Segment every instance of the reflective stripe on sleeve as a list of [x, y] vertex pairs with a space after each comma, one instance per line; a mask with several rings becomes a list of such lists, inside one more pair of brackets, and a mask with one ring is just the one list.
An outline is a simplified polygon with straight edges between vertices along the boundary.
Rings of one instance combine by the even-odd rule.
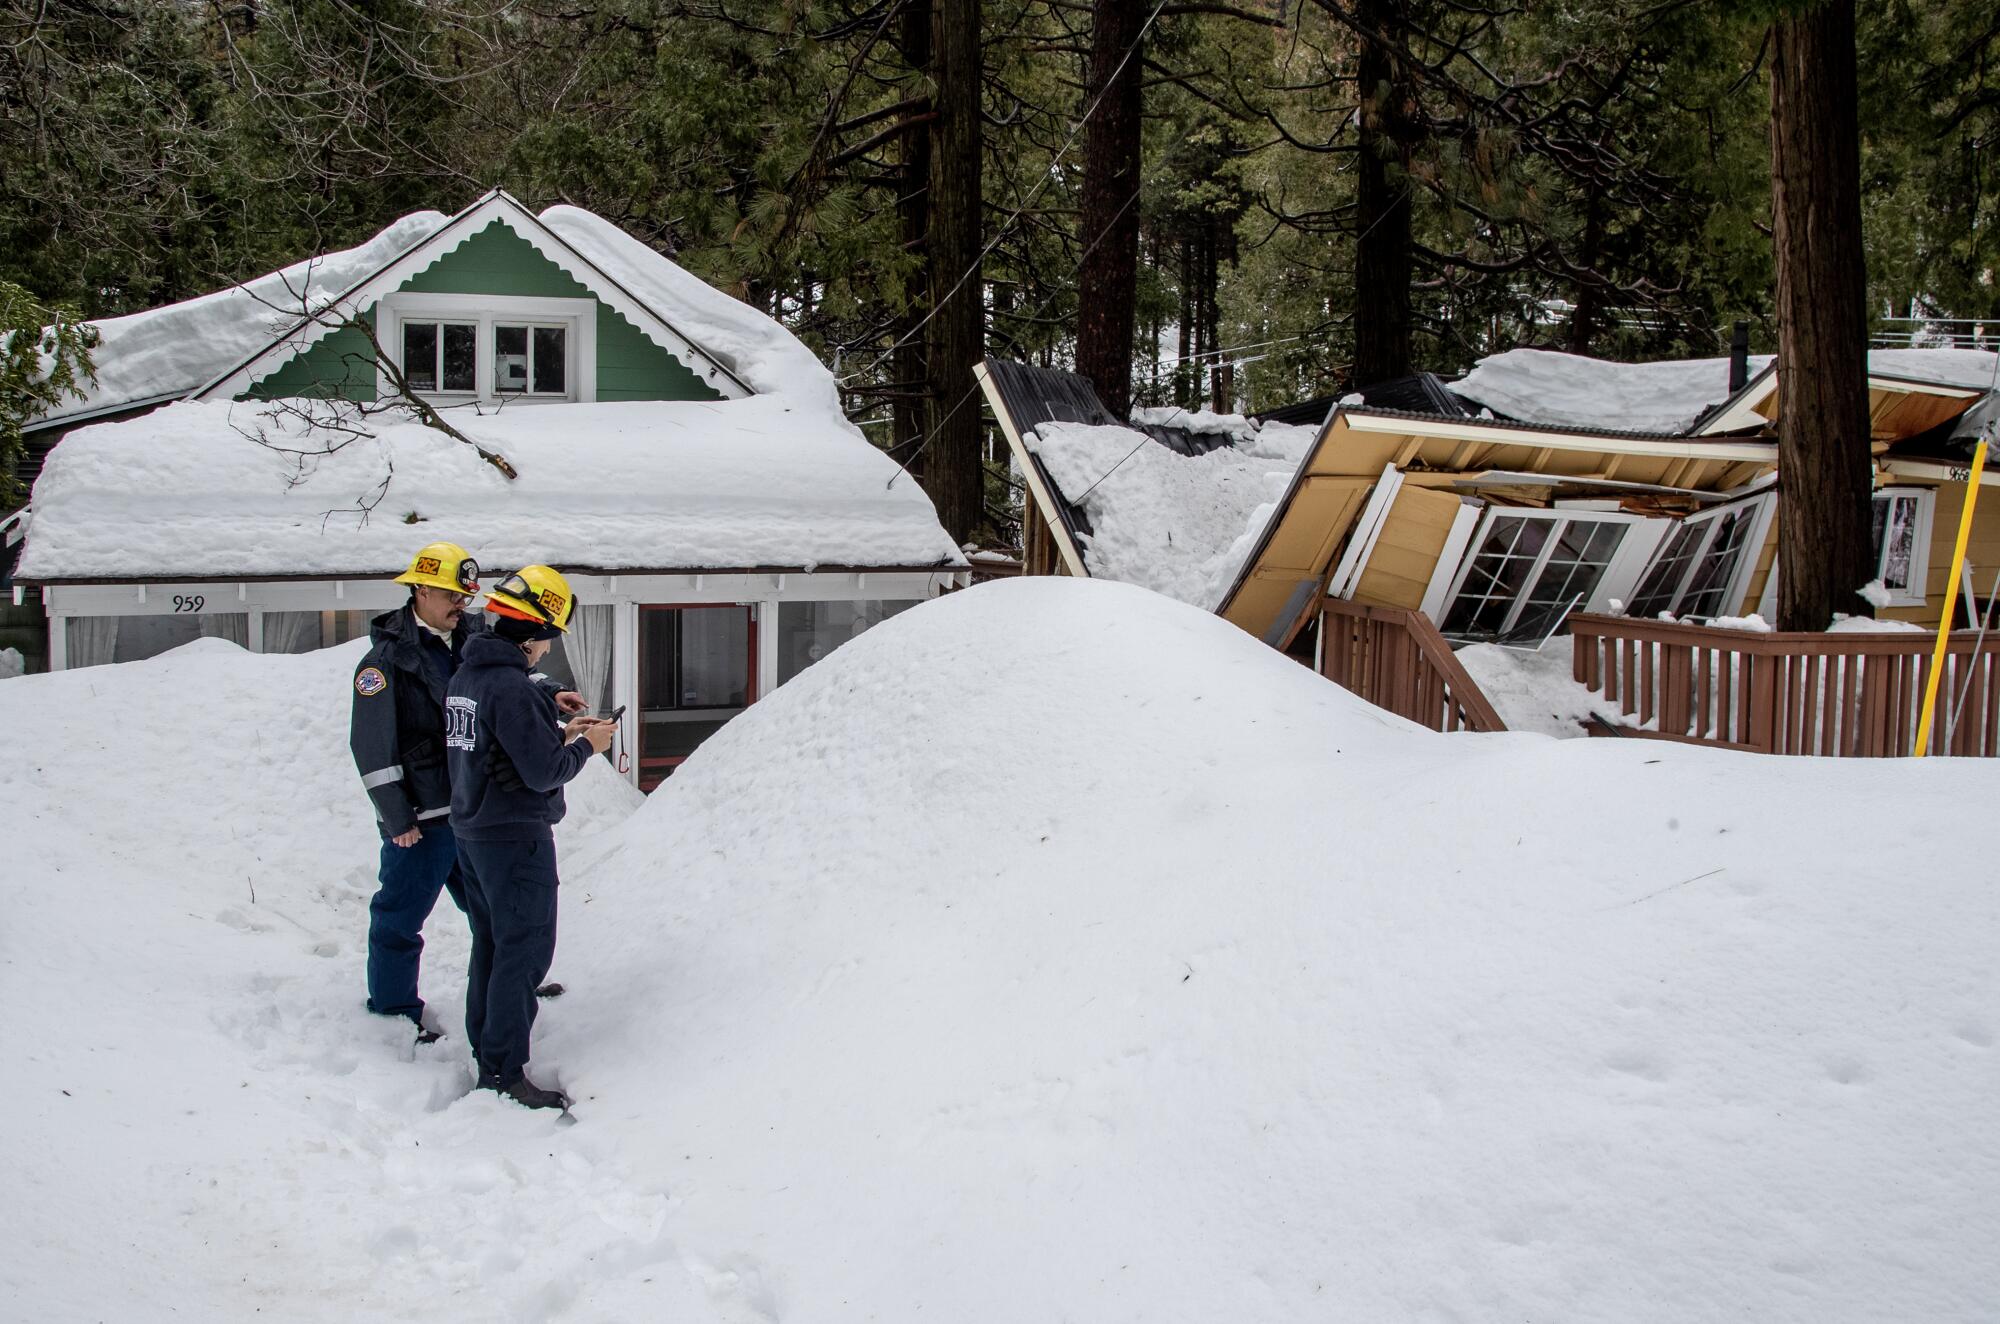
[[434, 819], [446, 816], [450, 813], [450, 808], [447, 806], [420, 812], [417, 816], [419, 821]]
[[399, 781], [404, 778], [404, 769], [400, 764], [365, 774], [361, 778], [364, 789], [372, 789]]

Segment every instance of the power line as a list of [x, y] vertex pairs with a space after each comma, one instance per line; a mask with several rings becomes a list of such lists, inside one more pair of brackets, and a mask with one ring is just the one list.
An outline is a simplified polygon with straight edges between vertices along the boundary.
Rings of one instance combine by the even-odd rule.
[[1101, 105], [1135, 53], [1168, 0], [1157, 0], [1153, 10], [1112, 74], [1051, 161], [1042, 178], [1007, 218], [942, 299], [935, 300], [925, 315], [866, 368], [837, 380], [839, 385], [872, 372], [922, 330], [965, 286], [1026, 210], [1055, 176], [1062, 160]]

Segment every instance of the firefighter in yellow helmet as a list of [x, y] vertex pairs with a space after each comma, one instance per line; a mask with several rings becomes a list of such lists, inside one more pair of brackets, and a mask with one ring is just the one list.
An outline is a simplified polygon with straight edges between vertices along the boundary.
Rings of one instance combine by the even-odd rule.
[[[444, 699], [468, 641], [486, 631], [486, 620], [465, 610], [480, 587], [480, 568], [464, 547], [440, 541], [421, 548], [395, 582], [410, 586], [409, 601], [371, 621], [371, 647], [354, 672], [350, 744], [363, 785], [374, 805], [382, 839], [377, 891], [371, 902], [367, 974], [367, 1006], [378, 1014], [409, 1017], [423, 1043], [438, 1037], [436, 1026], [425, 1026], [418, 986], [423, 926], [443, 889], [463, 908], [456, 847], [449, 824], [450, 786], [444, 748]], [[586, 706], [580, 696], [545, 681], [550, 701], [564, 711], [579, 712]]]
[[537, 1086], [525, 1077], [538, 985], [549, 969], [555, 946], [558, 879], [552, 829], [566, 811], [562, 788], [611, 743], [613, 723], [579, 716], [564, 724], [552, 699], [534, 687], [529, 674], [572, 622], [576, 600], [564, 576], [546, 565], [531, 565], [501, 580], [487, 595], [492, 632], [472, 638], [445, 699], [447, 756], [452, 780], [451, 820], [459, 854], [463, 897], [473, 936], [466, 1001], [466, 1028], [482, 1088], [495, 1090], [530, 1108], [568, 1107], [562, 1092]]

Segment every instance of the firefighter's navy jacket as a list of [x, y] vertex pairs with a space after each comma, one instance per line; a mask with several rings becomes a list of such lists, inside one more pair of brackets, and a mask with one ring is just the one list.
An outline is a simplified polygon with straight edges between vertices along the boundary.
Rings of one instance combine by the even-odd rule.
[[[371, 648], [356, 667], [350, 738], [352, 753], [363, 784], [375, 806], [379, 829], [385, 837], [394, 837], [424, 823], [444, 818], [450, 812], [451, 790], [443, 740], [445, 693], [469, 640], [486, 636], [490, 627], [482, 615], [469, 611], [462, 614], [448, 645], [416, 620], [413, 607], [407, 604], [371, 620]], [[544, 679], [536, 682], [550, 697], [561, 687]]]
[[529, 676], [526, 657], [517, 645], [486, 632], [466, 641], [462, 664], [451, 680], [445, 702], [446, 750], [451, 780], [451, 826], [459, 839], [514, 841], [548, 840], [567, 809], [561, 787], [580, 773], [593, 752], [588, 740], [565, 741], [554, 699]]

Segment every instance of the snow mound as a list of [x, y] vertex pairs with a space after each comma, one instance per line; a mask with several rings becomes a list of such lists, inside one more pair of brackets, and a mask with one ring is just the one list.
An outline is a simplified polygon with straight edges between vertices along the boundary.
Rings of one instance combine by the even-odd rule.
[[1992, 952], [2000, 917], [1982, 845], [1928, 828], [1921, 805], [2000, 792], [1993, 766], [1762, 759], [1641, 742], [1433, 736], [1383, 716], [1212, 617], [1117, 584], [1041, 579], [982, 586], [898, 615], [761, 703], [709, 743], [621, 830], [588, 882], [596, 902], [566, 928], [567, 954], [620, 996], [565, 1009], [564, 1067], [635, 1163], [676, 1184], [672, 1237], [694, 1263], [731, 1266], [730, 1305], [838, 1318], [1425, 1319], [1981, 1319], [2000, 1290], [2000, 1147], [1986, 1123], [2000, 1078]]
[[[1211, 616], [1125, 585], [1040, 578], [984, 585], [907, 611], [849, 643], [722, 730], [631, 818], [629, 790], [605, 773], [573, 794], [556, 974], [570, 989], [537, 1023], [535, 1072], [578, 1096], [576, 1128], [474, 1094], [459, 1045], [412, 1050], [407, 1032], [360, 1010], [361, 951], [375, 840], [343, 743], [355, 646], [299, 657], [256, 657], [214, 640], [145, 661], [0, 685], [10, 866], [0, 874], [0, 995], [9, 1011], [0, 1284], [23, 1318], [246, 1318], [836, 1320], [1694, 1319], [1975, 1321], [2000, 1297], [2000, 1145], [1988, 1121], [2000, 1081], [1999, 901], [1978, 834], [1935, 831], [1936, 805], [2000, 795], [1991, 762], [1768, 759], [1644, 742], [1434, 735], [1382, 714]], [[455, 1026], [464, 928], [447, 907], [431, 923], [425, 992]]]
[[1188, 457], [1152, 441], [1145, 434], [1123, 426], [1049, 423], [1038, 428], [1029, 442], [1066, 500], [1081, 507], [1093, 531], [1082, 538], [1091, 576], [1143, 586], [1187, 604], [1213, 608], [1234, 578], [1244, 556], [1316, 438], [1317, 428], [1271, 425], [1246, 435], [1243, 444]]
[[[1622, 363], [1554, 351], [1522, 348], [1483, 358], [1463, 379], [1449, 384], [1453, 392], [1517, 420], [1548, 425], [1675, 435], [1685, 434], [1704, 411], [1730, 397], [1728, 358]], [[1752, 377], [1772, 361], [1770, 356], [1752, 356], [1748, 367]]]
[[13, 678], [24, 674], [26, 669], [24, 656], [17, 648], [0, 648], [0, 679]]

